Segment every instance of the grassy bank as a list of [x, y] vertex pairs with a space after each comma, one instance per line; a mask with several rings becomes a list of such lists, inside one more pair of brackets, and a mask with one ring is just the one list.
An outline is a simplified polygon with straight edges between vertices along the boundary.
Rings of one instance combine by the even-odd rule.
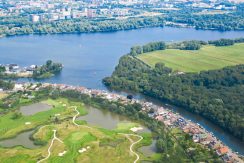
[[144, 62], [152, 67], [158, 62], [165, 63], [166, 67], [171, 67], [174, 71], [191, 72], [199, 72], [205, 70], [210, 70], [223, 68], [223, 67], [236, 65], [244, 63], [244, 43], [239, 43], [241, 44], [236, 44], [232, 46], [226, 46], [222, 47], [210, 46], [211, 45], [204, 46], [199, 50], [190, 50], [168, 49], [159, 51], [155, 51], [138, 55], [138, 58]]

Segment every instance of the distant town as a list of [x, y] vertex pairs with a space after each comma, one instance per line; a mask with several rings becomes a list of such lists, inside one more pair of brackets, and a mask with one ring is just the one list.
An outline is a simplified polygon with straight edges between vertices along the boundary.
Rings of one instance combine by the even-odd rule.
[[17, 75], [19, 77], [31, 77], [33, 74], [34, 70], [35, 70], [39, 67], [36, 65], [32, 65], [25, 67], [21, 67], [17, 64], [0, 64], [0, 70], [1, 68], [0, 72], [1, 74], [1, 72], [7, 75]]
[[61, 63], [55, 63], [50, 60], [49, 60], [43, 65], [38, 66], [36, 65], [31, 65], [26, 67], [22, 67], [17, 64], [0, 64], [0, 77], [9, 78], [33, 77], [34, 78], [48, 78], [52, 76], [56, 73], [60, 72], [62, 70], [63, 66]]
[[207, 1], [201, 0], [175, 0], [171, 1], [167, 0], [163, 1], [157, 0], [147, 0], [149, 1], [141, 0], [70, 0], [40, 1], [36, 0], [32, 1], [19, 0], [21, 1], [13, 0], [8, 1], [0, 1], [0, 17], [17, 16], [28, 16], [31, 21], [35, 23], [40, 22], [50, 22], [58, 20], [63, 20], [80, 18], [84, 17], [91, 18], [118, 18], [118, 19], [131, 17], [150, 16], [160, 15], [162, 14], [161, 10], [178, 10], [183, 7], [190, 7], [198, 9], [202, 9], [201, 13], [212, 11], [217, 12], [215, 13], [230, 12], [237, 9], [235, 4], [239, 2], [233, 0], [234, 3], [225, 2], [218, 0], [211, 0]]

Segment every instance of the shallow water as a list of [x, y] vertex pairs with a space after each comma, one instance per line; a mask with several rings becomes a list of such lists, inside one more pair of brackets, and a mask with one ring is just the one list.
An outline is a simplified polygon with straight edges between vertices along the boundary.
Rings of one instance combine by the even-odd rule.
[[31, 138], [30, 137], [34, 131], [32, 129], [31, 131], [27, 131], [19, 134], [15, 137], [8, 139], [7, 139], [0, 141], [0, 146], [5, 147], [9, 147], [7, 148], [18, 146], [23, 146], [23, 147], [32, 149], [40, 147], [40, 146], [35, 145], [33, 141], [29, 139]]
[[46, 111], [52, 108], [53, 107], [49, 105], [44, 103], [37, 103], [33, 104], [25, 106], [20, 107], [20, 111], [24, 116], [28, 116], [33, 115], [39, 112]]
[[88, 124], [99, 127], [107, 129], [115, 129], [119, 123], [124, 122], [130, 122], [128, 118], [119, 115], [111, 112], [107, 110], [99, 109], [92, 107], [86, 107], [88, 111], [88, 114], [81, 116], [76, 119], [81, 120], [85, 120]]
[[149, 146], [143, 146], [139, 148], [138, 147], [138, 151], [142, 153], [146, 156], [150, 156], [156, 153], [157, 149], [156, 148], [156, 141], [155, 138]]

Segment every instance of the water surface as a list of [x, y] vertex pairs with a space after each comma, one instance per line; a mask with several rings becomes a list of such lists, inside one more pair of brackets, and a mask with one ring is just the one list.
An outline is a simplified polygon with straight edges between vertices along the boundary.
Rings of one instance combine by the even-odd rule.
[[156, 153], [157, 151], [156, 145], [156, 141], [157, 140], [153, 139], [151, 144], [148, 146], [143, 146], [139, 148], [138, 147], [138, 151], [142, 153], [146, 156], [148, 157]]
[[12, 147], [18, 146], [22, 146], [26, 148], [32, 149], [40, 147], [40, 146], [35, 145], [33, 141], [31, 139], [30, 141], [30, 136], [32, 135], [34, 131], [32, 129], [31, 131], [27, 131], [19, 134], [15, 137], [7, 139], [0, 141], [0, 146], [9, 148]]
[[238, 31], [234, 31], [222, 32], [206, 30], [197, 30], [189, 28], [180, 28], [167, 27], [163, 28], [149, 28], [133, 30], [105, 33], [75, 34], [49, 35], [38, 35], [20, 36], [4, 38], [0, 38], [0, 63], [16, 63], [22, 66], [28, 66], [33, 64], [42, 65], [46, 60], [50, 59], [57, 62], [61, 62], [64, 66], [62, 73], [55, 77], [41, 81], [56, 83], [62, 83], [74, 85], [81, 85], [90, 88], [106, 89], [103, 85], [101, 81], [104, 77], [111, 75], [112, 72], [117, 64], [120, 57], [129, 52], [131, 46], [144, 44], [153, 41], [165, 41], [169, 42], [173, 41], [192, 40], [213, 40], [223, 38], [229, 38], [244, 37], [244, 32]]
[[29, 105], [25, 106], [21, 106], [20, 109], [20, 111], [23, 115], [28, 116], [33, 115], [39, 112], [46, 111], [52, 108], [53, 107], [49, 105], [44, 103], [36, 103], [34, 104]]
[[114, 113], [107, 110], [99, 109], [92, 107], [87, 106], [86, 109], [87, 107], [88, 114], [81, 116], [76, 119], [81, 120], [85, 120], [88, 124], [99, 127], [107, 129], [116, 129], [118, 124], [124, 122], [130, 122], [128, 118], [119, 115]]

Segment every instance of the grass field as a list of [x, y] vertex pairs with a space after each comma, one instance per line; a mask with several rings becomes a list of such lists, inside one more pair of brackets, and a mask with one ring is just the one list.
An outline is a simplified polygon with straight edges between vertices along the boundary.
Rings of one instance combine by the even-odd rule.
[[240, 43], [242, 44], [236, 44], [232, 46], [219, 47], [211, 46], [203, 46], [200, 50], [192, 51], [188, 50], [168, 49], [160, 51], [156, 51], [139, 55], [138, 58], [147, 64], [153, 67], [157, 62], [165, 63], [166, 66], [171, 68], [175, 71], [190, 72], [199, 72], [203, 70], [208, 70], [219, 69], [227, 66], [231, 66], [240, 64], [244, 64], [244, 43]]

